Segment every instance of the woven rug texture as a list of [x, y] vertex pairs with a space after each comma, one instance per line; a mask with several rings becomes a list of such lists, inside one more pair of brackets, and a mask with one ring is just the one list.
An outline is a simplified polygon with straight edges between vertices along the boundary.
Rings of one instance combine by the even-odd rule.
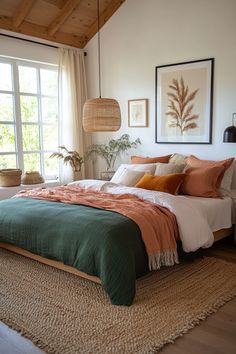
[[0, 320], [26, 337], [47, 353], [72, 354], [110, 354], [114, 353], [125, 354], [148, 354], [157, 353], [165, 344], [169, 343], [192, 328], [236, 295], [236, 264], [213, 258], [198, 259], [192, 263], [185, 263], [156, 271], [137, 281], [137, 292], [134, 304], [129, 307], [111, 305], [108, 297], [103, 290], [101, 286], [78, 277], [0, 249]]

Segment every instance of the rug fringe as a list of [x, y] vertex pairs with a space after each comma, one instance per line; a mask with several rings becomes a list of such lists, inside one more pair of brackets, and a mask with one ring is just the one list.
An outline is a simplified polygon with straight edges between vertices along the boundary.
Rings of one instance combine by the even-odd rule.
[[30, 341], [36, 346], [43, 351], [48, 354], [61, 354], [53, 348], [50, 344], [46, 344], [45, 342], [40, 339], [39, 339], [31, 333], [25, 329], [23, 329], [18, 325], [14, 322], [9, 319], [3, 318], [0, 317], [0, 321], [1, 321], [7, 326], [11, 329], [15, 331], [23, 337]]
[[[201, 322], [211, 315], [215, 313], [224, 305], [228, 302], [236, 297], [236, 293], [231, 293], [233, 294], [228, 295], [216, 302], [216, 303], [211, 309], [207, 309], [203, 311], [190, 323], [180, 330], [176, 331], [176, 333], [165, 340], [157, 346], [148, 349], [147, 354], [156, 354], [167, 344], [172, 344], [179, 337], [181, 337], [195, 327], [195, 326], [200, 325]], [[49, 345], [44, 343], [42, 340], [37, 338], [25, 330], [23, 330], [16, 324], [9, 319], [4, 318], [0, 318], [0, 320], [4, 323], [9, 327], [16, 331], [23, 336], [31, 341], [39, 348], [45, 351], [49, 354], [60, 354]]]
[[161, 349], [167, 344], [173, 344], [177, 338], [184, 336], [187, 333], [192, 329], [197, 326], [201, 324], [202, 320], [203, 321], [211, 315], [215, 313], [224, 305], [231, 300], [232, 300], [236, 297], [236, 293], [231, 293], [233, 294], [228, 295], [216, 302], [217, 303], [212, 306], [212, 308], [204, 310], [198, 315], [196, 317], [193, 321], [180, 330], [177, 330], [176, 333], [171, 336], [158, 345], [148, 350], [148, 354], [158, 354], [160, 350]]
[[161, 269], [159, 268], [162, 266], [173, 266], [174, 264], [178, 264], [179, 262], [177, 250], [171, 250], [173, 251], [167, 250], [169, 251], [161, 251], [154, 255], [149, 255], [149, 271]]

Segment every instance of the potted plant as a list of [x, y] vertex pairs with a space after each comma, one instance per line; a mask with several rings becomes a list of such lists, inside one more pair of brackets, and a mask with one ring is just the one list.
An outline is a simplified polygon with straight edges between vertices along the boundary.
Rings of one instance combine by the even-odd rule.
[[124, 134], [118, 139], [113, 139], [109, 140], [107, 144], [94, 144], [90, 145], [85, 156], [88, 157], [99, 156], [106, 161], [106, 171], [101, 172], [101, 178], [108, 180], [111, 178], [114, 173], [114, 167], [116, 160], [118, 156], [132, 148], [136, 148], [141, 142], [139, 138], [134, 141], [130, 141], [130, 137], [128, 134]]
[[67, 165], [68, 163], [71, 167], [73, 171], [73, 174], [74, 180], [78, 180], [81, 176], [81, 169], [82, 165], [84, 162], [84, 158], [76, 151], [70, 151], [64, 146], [59, 146], [59, 150], [60, 148], [61, 152], [55, 152], [52, 154], [51, 154], [50, 158], [55, 158], [62, 159], [64, 164]]

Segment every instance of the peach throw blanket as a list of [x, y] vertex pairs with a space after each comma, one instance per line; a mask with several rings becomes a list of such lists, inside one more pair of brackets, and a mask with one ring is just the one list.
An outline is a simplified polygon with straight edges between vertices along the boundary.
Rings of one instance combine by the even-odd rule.
[[129, 194], [115, 195], [98, 191], [92, 191], [70, 186], [61, 186], [49, 189], [43, 188], [38, 188], [30, 190], [23, 190], [14, 197], [19, 197], [37, 199], [70, 204], [79, 204], [115, 212], [119, 213], [133, 220], [140, 228], [142, 237], [149, 259], [149, 269], [154, 270], [159, 269], [161, 265], [173, 265], [178, 262], [176, 239], [178, 238], [178, 229], [175, 215], [165, 208], [141, 199], [134, 195]]

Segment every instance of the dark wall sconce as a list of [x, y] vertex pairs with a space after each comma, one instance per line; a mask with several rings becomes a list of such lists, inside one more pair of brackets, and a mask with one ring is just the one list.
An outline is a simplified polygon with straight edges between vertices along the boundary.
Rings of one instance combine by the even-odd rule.
[[236, 112], [232, 114], [232, 126], [227, 127], [224, 132], [223, 138], [223, 142], [230, 143], [236, 143], [236, 127], [234, 123], [234, 119], [236, 115]]

